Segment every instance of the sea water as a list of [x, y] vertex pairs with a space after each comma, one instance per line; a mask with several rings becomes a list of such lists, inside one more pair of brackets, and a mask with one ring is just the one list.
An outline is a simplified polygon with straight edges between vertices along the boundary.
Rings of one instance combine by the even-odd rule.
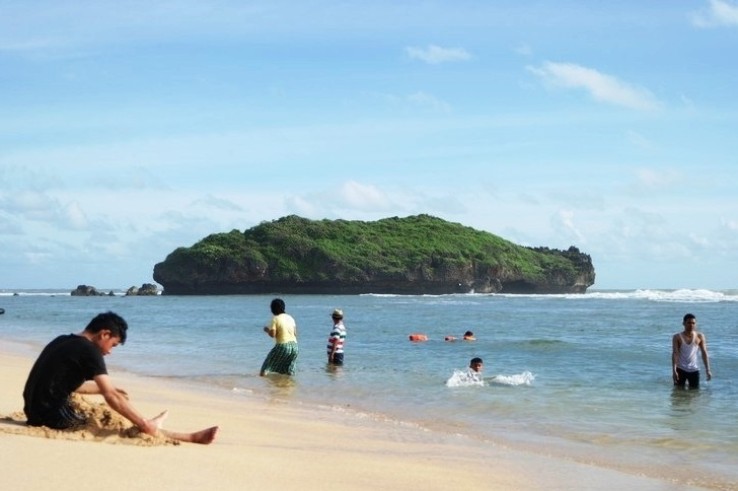
[[[211, 386], [243, 398], [258, 397], [323, 408], [404, 425], [415, 425], [433, 435], [461, 435], [479, 442], [491, 442], [647, 476], [714, 489], [738, 489], [738, 385], [735, 380], [738, 369], [738, 291], [677, 290], [597, 291], [581, 295], [452, 295], [430, 296], [365, 295], [346, 296], [284, 295], [288, 311], [297, 321], [300, 352], [296, 377], [258, 377], [259, 368], [273, 342], [261, 329], [270, 320], [269, 304], [273, 296], [178, 296], [128, 297], [121, 295], [94, 297], [71, 297], [68, 292], [0, 291], [0, 332], [3, 340], [27, 344], [34, 352], [59, 333], [79, 332], [94, 314], [113, 309], [129, 322], [129, 339], [108, 357], [109, 368], [149, 376]], [[671, 377], [671, 341], [687, 311], [697, 315], [698, 329], [706, 334], [714, 379], [707, 383], [703, 370], [700, 390], [675, 390]], [[347, 332], [345, 367], [327, 367], [326, 345], [334, 307], [344, 309]], [[482, 384], [454, 380], [477, 355], [485, 360]], [[410, 333], [426, 334], [426, 342], [410, 342]], [[474, 331], [477, 341], [460, 341], [466, 330]]]

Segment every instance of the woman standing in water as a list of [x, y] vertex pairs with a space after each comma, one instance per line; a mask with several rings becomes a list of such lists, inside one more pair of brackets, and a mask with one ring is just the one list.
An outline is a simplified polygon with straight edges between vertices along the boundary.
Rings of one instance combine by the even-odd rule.
[[299, 351], [297, 341], [297, 327], [294, 318], [285, 312], [285, 302], [280, 298], [276, 298], [271, 301], [270, 308], [273, 315], [270, 325], [264, 327], [264, 331], [271, 337], [275, 339], [275, 344], [268, 354], [261, 367], [260, 375], [264, 376], [268, 373], [273, 372], [288, 375], [295, 375], [296, 361]]

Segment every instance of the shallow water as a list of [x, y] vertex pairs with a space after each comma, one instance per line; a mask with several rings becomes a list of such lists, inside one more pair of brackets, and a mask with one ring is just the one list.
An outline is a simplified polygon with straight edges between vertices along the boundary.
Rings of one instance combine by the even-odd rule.
[[[7, 311], [0, 319], [3, 338], [40, 346], [59, 333], [80, 331], [95, 313], [112, 309], [129, 320], [129, 341], [107, 358], [110, 367], [139, 374], [207, 384], [247, 397], [265, 397], [305, 404], [316, 404], [421, 426], [444, 433], [457, 433], [626, 471], [716, 489], [738, 489], [738, 431], [735, 424], [738, 390], [731, 376], [738, 372], [738, 343], [735, 335], [738, 318], [737, 292], [681, 290], [667, 291], [594, 292], [584, 295], [538, 296], [474, 295], [422, 296], [284, 296], [288, 311], [298, 321], [300, 350], [297, 375], [292, 379], [258, 377], [258, 370], [273, 341], [260, 330], [268, 320], [270, 296], [172, 297], [69, 297], [68, 292], [0, 293], [0, 306]], [[670, 361], [671, 335], [681, 329], [681, 317], [690, 311], [698, 317], [698, 329], [707, 334], [714, 379], [696, 391], [672, 389]], [[345, 368], [329, 369], [325, 362], [325, 344], [331, 327], [330, 312], [342, 307], [348, 332]], [[477, 355], [485, 360], [485, 383], [450, 387], [445, 382]], [[444, 342], [445, 335], [461, 336], [465, 330], [475, 331], [477, 342]], [[428, 342], [410, 343], [407, 335], [418, 332], [428, 335]]]

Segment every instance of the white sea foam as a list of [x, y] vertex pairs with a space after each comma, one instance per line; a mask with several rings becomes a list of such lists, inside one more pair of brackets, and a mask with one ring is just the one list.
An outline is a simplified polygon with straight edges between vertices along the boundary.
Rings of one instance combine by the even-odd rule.
[[[670, 289], [666, 290], [654, 289], [638, 289], [636, 290], [595, 290], [582, 294], [538, 294], [525, 296], [532, 298], [538, 297], [551, 299], [558, 298], [577, 300], [645, 300], [657, 302], [696, 303], [738, 302], [738, 290], [724, 290], [720, 291], [704, 289]], [[495, 294], [511, 298], [521, 298], [519, 294]]]
[[70, 292], [69, 290], [65, 291], [35, 290], [0, 290], [0, 297], [28, 296], [52, 297], [57, 296], [71, 296]]
[[455, 370], [453, 374], [446, 382], [446, 387], [457, 387], [480, 386], [484, 386], [485, 384], [480, 374], [468, 369], [466, 370]]
[[[635, 290], [592, 290], [583, 294], [529, 294], [489, 293], [481, 294], [472, 292], [461, 294], [433, 295], [423, 295], [419, 297], [437, 297], [445, 303], [455, 299], [461, 303], [465, 297], [486, 297], [533, 298], [538, 297], [548, 299], [560, 298], [578, 300], [594, 300], [598, 299], [613, 300], [646, 300], [658, 302], [693, 303], [738, 302], [738, 290], [681, 289], [637, 289]], [[403, 295], [387, 294], [367, 294], [366, 296], [384, 297], [388, 298], [395, 297], [403, 297]]]
[[524, 385], [531, 385], [535, 379], [535, 375], [528, 371], [526, 371], [519, 374], [509, 375], [497, 375], [489, 379], [490, 382], [503, 385], [515, 386]]
[[719, 291], [703, 289], [686, 289], [664, 290], [641, 289], [632, 291], [612, 291], [592, 292], [584, 295], [583, 297], [605, 299], [640, 299], [661, 302], [686, 302], [690, 303], [699, 302], [738, 302], [738, 295], [731, 291]]

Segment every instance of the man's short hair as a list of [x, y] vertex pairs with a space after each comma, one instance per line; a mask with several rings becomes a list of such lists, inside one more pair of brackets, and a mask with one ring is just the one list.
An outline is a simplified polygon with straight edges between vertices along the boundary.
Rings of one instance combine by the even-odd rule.
[[91, 320], [85, 328], [85, 331], [92, 333], [96, 333], [106, 329], [110, 330], [113, 336], [120, 338], [120, 345], [124, 344], [126, 340], [128, 326], [126, 321], [120, 316], [113, 312], [109, 311], [104, 313], [100, 313]]
[[684, 315], [683, 319], [683, 323], [685, 323], [689, 320], [696, 319], [696, 317], [695, 315], [691, 313], [688, 313]]
[[273, 315], [278, 315], [284, 313], [286, 308], [285, 303], [281, 298], [276, 298], [271, 301], [270, 308]]
[[470, 364], [481, 363], [483, 364], [483, 362], [482, 358], [478, 357], [476, 357], [471, 359]]

